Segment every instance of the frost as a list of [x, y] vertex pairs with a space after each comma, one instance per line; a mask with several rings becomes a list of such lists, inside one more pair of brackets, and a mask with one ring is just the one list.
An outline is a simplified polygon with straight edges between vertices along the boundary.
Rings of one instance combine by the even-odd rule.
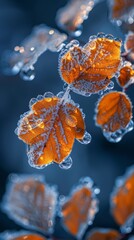
[[[59, 215], [61, 216], [63, 225], [65, 229], [73, 235], [77, 237], [77, 239], [81, 239], [88, 225], [91, 225], [94, 219], [95, 215], [98, 211], [98, 201], [96, 197], [96, 193], [96, 188], [93, 187], [93, 182], [89, 177], [85, 177], [81, 179], [80, 178], [79, 184], [75, 187], [73, 189], [70, 195], [70, 197], [62, 197], [60, 200], [60, 210]], [[97, 191], [98, 194], [100, 192], [98, 191]]]
[[122, 177], [117, 178], [114, 189], [111, 196], [111, 208], [112, 214], [117, 222], [121, 227], [121, 232], [124, 233], [129, 233], [133, 230], [134, 226], [134, 205], [133, 201], [134, 191], [134, 166], [130, 166], [124, 176]]
[[128, 29], [133, 30], [134, 28], [134, 1], [132, 0], [124, 0], [120, 1], [114, 0], [109, 0], [110, 17], [111, 21], [113, 21], [118, 26], [123, 26], [125, 29], [130, 30]]
[[47, 26], [42, 24], [34, 28], [30, 36], [25, 39], [20, 45], [21, 46], [15, 46], [14, 51], [12, 52], [7, 53], [5, 57], [5, 62], [7, 62], [7, 66], [5, 66], [4, 72], [8, 74], [16, 74], [21, 71], [21, 77], [25, 80], [33, 80], [34, 78], [34, 68], [33, 66], [37, 61], [41, 54], [42, 54], [47, 50], [54, 52], [60, 51], [62, 47], [63, 42], [67, 39], [67, 35], [66, 34], [62, 34], [58, 31]]
[[65, 7], [64, 7], [58, 11], [57, 16], [57, 22], [60, 27], [68, 32], [73, 35], [77, 37], [81, 35], [82, 31], [81, 26], [83, 22], [83, 21], [87, 19], [90, 12], [93, 8], [99, 1], [100, 0], [70, 0]]
[[50, 187], [49, 185], [44, 182], [44, 178], [42, 176], [30, 175], [11, 175], [10, 180], [8, 184], [6, 193], [3, 199], [2, 208], [5, 213], [18, 224], [25, 227], [29, 229], [35, 229], [42, 232], [49, 233], [53, 232], [56, 211], [57, 199], [57, 192], [54, 186]]
[[22, 240], [26, 239], [29, 240], [33, 239], [34, 240], [46, 240], [46, 238], [44, 238], [38, 234], [33, 233], [25, 231], [14, 232], [12, 231], [6, 231], [0, 234], [0, 240], [20, 240], [20, 239], [22, 236]]

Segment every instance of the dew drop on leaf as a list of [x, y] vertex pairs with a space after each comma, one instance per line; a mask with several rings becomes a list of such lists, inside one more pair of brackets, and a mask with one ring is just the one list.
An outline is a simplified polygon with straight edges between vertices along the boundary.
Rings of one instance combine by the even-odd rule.
[[91, 139], [91, 135], [87, 132], [86, 131], [83, 137], [83, 139], [79, 140], [78, 141], [82, 144], [89, 144], [90, 143], [92, 138]]
[[20, 71], [20, 76], [23, 80], [28, 81], [32, 81], [35, 77], [35, 73], [34, 68], [32, 65], [27, 71], [23, 70]]
[[60, 164], [59, 165], [60, 168], [66, 170], [70, 169], [73, 163], [72, 158], [70, 156], [68, 157]]

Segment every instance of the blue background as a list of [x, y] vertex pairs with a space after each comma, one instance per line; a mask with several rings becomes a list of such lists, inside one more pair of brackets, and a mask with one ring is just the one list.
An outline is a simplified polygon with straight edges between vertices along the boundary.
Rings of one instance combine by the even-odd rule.
[[[62, 90], [63, 82], [60, 78], [58, 71], [58, 53], [53, 53], [48, 51], [40, 57], [39, 62], [35, 65], [36, 73], [36, 78], [31, 82], [22, 81], [19, 76], [4, 76], [1, 71], [0, 78], [0, 197], [1, 199], [5, 191], [7, 176], [11, 173], [42, 173], [45, 177], [47, 182], [53, 184], [57, 184], [59, 193], [63, 195], [68, 195], [71, 189], [78, 181], [81, 177], [90, 176], [101, 190], [99, 197], [100, 203], [100, 210], [95, 219], [93, 226], [102, 227], [118, 227], [111, 216], [109, 206], [109, 200], [110, 194], [113, 188], [116, 177], [124, 174], [127, 167], [133, 164], [133, 151], [134, 133], [133, 131], [126, 135], [120, 143], [114, 144], [110, 143], [104, 138], [100, 129], [96, 127], [93, 121], [95, 104], [99, 95], [92, 96], [88, 98], [78, 95], [72, 93], [72, 98], [82, 107], [86, 117], [86, 122], [87, 130], [92, 136], [92, 142], [88, 145], [82, 145], [76, 141], [71, 155], [73, 160], [73, 164], [72, 168], [66, 171], [61, 169], [55, 164], [49, 166], [43, 170], [38, 170], [31, 168], [28, 164], [26, 153], [26, 147], [24, 143], [20, 141], [14, 133], [20, 115], [28, 110], [28, 104], [31, 98], [49, 91], [55, 94]], [[64, 0], [33, 0], [18, 0], [0, 0], [0, 58], [6, 49], [11, 49], [22, 41], [27, 35], [31, 33], [33, 26], [43, 23], [56, 28], [55, 17], [57, 10], [67, 2]], [[115, 26], [108, 20], [108, 7], [104, 0], [96, 6], [90, 14], [88, 20], [84, 22], [83, 29], [83, 33], [80, 39], [86, 43], [88, 40], [89, 36], [102, 32], [109, 33], [124, 40], [125, 35]], [[0, 232], [9, 229], [20, 229], [13, 221], [8, 219], [6, 215], [0, 212]], [[75, 239], [64, 231], [57, 219], [55, 230], [55, 236], [65, 239]], [[127, 92], [133, 103], [134, 100], [133, 92], [134, 87], [132, 86]], [[115, 84], [116, 89], [120, 89], [116, 83]]]

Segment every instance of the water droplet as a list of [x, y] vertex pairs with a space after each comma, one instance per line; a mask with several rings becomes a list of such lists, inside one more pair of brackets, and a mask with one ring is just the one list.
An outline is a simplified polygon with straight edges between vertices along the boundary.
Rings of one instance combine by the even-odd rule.
[[31, 108], [33, 104], [34, 104], [38, 101], [37, 100], [36, 98], [32, 98], [29, 103], [29, 108]]
[[34, 68], [32, 65], [31, 68], [27, 71], [21, 70], [20, 75], [21, 78], [25, 81], [32, 81], [35, 77], [35, 73]]
[[75, 116], [71, 115], [67, 115], [65, 119], [66, 124], [71, 127], [76, 127], [77, 123], [77, 120]]
[[37, 99], [40, 100], [44, 99], [44, 96], [40, 95], [39, 96], [38, 94]]
[[94, 191], [94, 192], [96, 195], [100, 193], [100, 189], [99, 188], [95, 188]]
[[102, 90], [98, 92], [98, 95], [102, 96], [104, 92], [103, 90]]
[[122, 21], [121, 20], [117, 20], [116, 22], [118, 26], [121, 26], [122, 25]]
[[58, 98], [62, 98], [65, 92], [62, 91], [58, 93], [57, 96]]
[[84, 177], [79, 180], [80, 184], [85, 185], [86, 185], [90, 188], [94, 187], [93, 186], [93, 180], [89, 177]]
[[70, 156], [64, 160], [60, 165], [59, 163], [59, 167], [62, 169], [67, 170], [71, 168], [73, 162], [71, 157]]
[[100, 38], [105, 38], [106, 34], [105, 36], [105, 33], [101, 32], [97, 34], [97, 37]]
[[43, 97], [46, 98], [50, 98], [54, 97], [54, 94], [51, 92], [46, 92]]
[[134, 214], [132, 214], [128, 219], [122, 227], [121, 225], [121, 232], [125, 234], [128, 233], [129, 233], [133, 230], [134, 224]]
[[118, 42], [122, 42], [123, 41], [119, 38], [114, 38], [114, 40]]
[[114, 39], [113, 35], [109, 34], [108, 34], [104, 36], [110, 40], [113, 40]]
[[73, 41], [69, 41], [71, 42], [67, 44], [66, 47], [68, 49], [74, 46], [75, 44], [75, 46], [79, 46], [79, 41], [75, 40], [71, 40]]
[[91, 141], [91, 135], [87, 132], [85, 132], [83, 139], [79, 139], [78, 141], [82, 144], [89, 144]]
[[14, 132], [17, 136], [18, 134], [18, 127], [17, 127]]
[[91, 37], [90, 35], [89, 42], [95, 40], [97, 38], [96, 35], [92, 35]]
[[110, 90], [114, 88], [114, 82], [111, 81], [108, 86], [107, 89]]
[[106, 132], [104, 129], [103, 134], [105, 138], [106, 136], [106, 139], [110, 142], [116, 143], [122, 140], [123, 136], [127, 133], [133, 130], [134, 128], [134, 124], [132, 120], [131, 120], [127, 126], [125, 127], [127, 128], [124, 128], [120, 129], [115, 132]]
[[63, 90], [66, 90], [68, 86], [68, 84], [66, 83], [64, 83], [63, 88]]
[[93, 224], [93, 221], [89, 220], [88, 223], [89, 226]]
[[85, 113], [82, 112], [82, 116], [84, 120], [85, 118]]
[[82, 29], [78, 29], [72, 34], [76, 37], [79, 37], [82, 33]]

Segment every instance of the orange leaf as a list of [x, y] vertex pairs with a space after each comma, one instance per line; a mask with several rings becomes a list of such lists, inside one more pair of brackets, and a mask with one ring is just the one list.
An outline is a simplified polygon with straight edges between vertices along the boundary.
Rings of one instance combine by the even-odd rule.
[[129, 64], [129, 62], [125, 64], [124, 65], [120, 70], [120, 73], [118, 78], [117, 79], [118, 84], [123, 88], [125, 88], [134, 83], [134, 71], [131, 64]]
[[67, 158], [71, 151], [74, 143], [75, 138], [78, 139], [82, 139], [84, 135], [85, 130], [85, 126], [83, 117], [81, 111], [75, 106], [73, 102], [68, 100], [65, 102], [61, 99], [55, 96], [51, 98], [48, 97], [38, 101], [32, 105], [31, 110], [20, 120], [18, 129], [17, 130], [17, 134], [19, 138], [29, 145], [29, 150], [28, 155], [30, 164], [33, 166], [43, 166], [49, 164], [53, 162], [60, 163], [66, 158]]
[[95, 2], [94, 0], [70, 0], [65, 7], [64, 7], [58, 11], [57, 18], [57, 22], [60, 27], [67, 31], [72, 33], [76, 36], [80, 36], [81, 32], [80, 27], [84, 20], [88, 18], [88, 16], [89, 12], [93, 9]]
[[121, 236], [118, 231], [111, 229], [102, 229], [96, 228], [98, 229], [94, 229], [90, 231], [86, 239], [87, 240], [117, 240], [121, 239]]
[[4, 198], [3, 201], [2, 207], [4, 212], [13, 220], [20, 225], [29, 229], [35, 229], [42, 232], [49, 234], [53, 232], [53, 228], [55, 219], [55, 215], [57, 202], [57, 193], [55, 187], [51, 187], [45, 183], [43, 178], [44, 177], [31, 175], [32, 176], [19, 175], [21, 176], [12, 175], [10, 184], [8, 185], [6, 193]]
[[89, 96], [90, 94], [95, 93], [107, 88], [112, 78], [118, 70], [120, 63], [120, 54], [121, 42], [114, 40], [109, 34], [109, 37], [101, 37], [102, 35], [98, 35], [98, 38], [92, 39], [92, 37], [90, 38], [88, 43], [83, 47], [78, 46], [74, 41], [70, 47], [65, 53], [61, 55], [60, 62], [60, 72], [61, 76], [66, 83], [70, 84], [71, 89], [75, 92], [80, 94]]
[[133, 166], [126, 172], [125, 176], [119, 178], [119, 185], [118, 182], [118, 178], [116, 184], [116, 185], [112, 194], [111, 201], [111, 211], [114, 218], [119, 225], [123, 225], [122, 228], [123, 232], [127, 231], [128, 228], [131, 231], [133, 227], [133, 224], [131, 224], [133, 221], [132, 216], [133, 218], [134, 210], [134, 170]]
[[10, 239], [12, 240], [45, 240], [47, 239], [36, 234], [26, 234], [19, 237], [11, 239], [13, 238]]
[[111, 92], [106, 94], [100, 99], [100, 100], [97, 106], [96, 113], [96, 121], [97, 125], [101, 126], [104, 131], [109, 132], [115, 132], [118, 130], [126, 127], [130, 121], [132, 117], [132, 105], [129, 99], [125, 93], [119, 92]]
[[130, 61], [134, 62], [134, 33], [133, 32], [129, 32], [126, 36], [125, 43], [124, 42], [124, 47], [127, 53], [128, 53], [128, 57]]
[[111, 19], [115, 21], [118, 26], [121, 26], [123, 22], [123, 27], [127, 29], [127, 30], [134, 29], [134, 25], [132, 20], [133, 16], [134, 5], [134, 1], [132, 0], [109, 0], [110, 6], [111, 15]]
[[111, 0], [113, 1], [109, 0], [111, 1], [113, 5], [112, 12], [112, 17], [114, 18], [121, 19], [119, 18], [123, 17], [123, 15], [127, 13], [128, 10], [130, 10], [130, 8], [134, 7], [134, 3], [133, 0]]
[[[67, 229], [72, 235], [77, 236], [80, 238], [81, 238], [88, 225], [89, 221], [92, 221], [94, 218], [95, 214], [97, 211], [97, 201], [94, 195], [93, 190], [90, 184], [91, 179], [90, 181], [82, 185], [80, 184], [71, 194], [70, 198], [68, 198], [62, 202], [61, 203], [61, 207], [62, 221], [64, 225], [65, 229]], [[94, 208], [93, 206], [94, 204]]]

